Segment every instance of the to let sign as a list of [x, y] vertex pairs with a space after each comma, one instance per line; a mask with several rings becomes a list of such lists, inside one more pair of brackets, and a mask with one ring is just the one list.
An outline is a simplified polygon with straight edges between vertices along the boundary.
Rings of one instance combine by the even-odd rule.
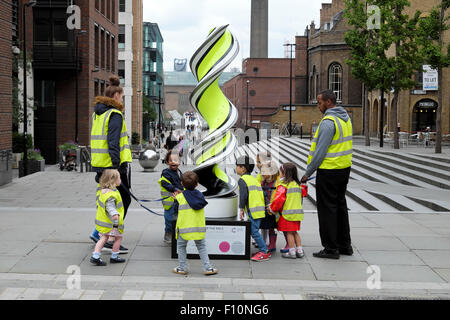
[[438, 90], [438, 74], [437, 70], [433, 69], [432, 69], [430, 65], [423, 65], [423, 71], [424, 69], [423, 76], [423, 90], [426, 91], [433, 91]]

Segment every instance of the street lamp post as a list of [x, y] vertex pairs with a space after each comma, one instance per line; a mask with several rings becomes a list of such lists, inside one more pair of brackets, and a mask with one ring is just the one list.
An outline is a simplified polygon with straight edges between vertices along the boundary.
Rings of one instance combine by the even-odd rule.
[[246, 123], [245, 128], [246, 126], [245, 130], [247, 130], [248, 124], [248, 120], [247, 122], [248, 116], [248, 112], [249, 106], [248, 102], [249, 96], [249, 86], [250, 80], [247, 80], [246, 83]]
[[159, 130], [159, 134], [161, 134], [162, 130], [162, 122], [161, 124], [163, 118], [161, 114], [161, 83], [158, 83], [158, 114]]
[[75, 83], [75, 142], [77, 145], [79, 140], [78, 133], [78, 111], [79, 107], [78, 90], [78, 82], [79, 64], [79, 60], [78, 62], [79, 57], [78, 38], [80, 35], [84, 35], [88, 32], [85, 30], [80, 30], [79, 32], [75, 33], [75, 59], [76, 67], [75, 74], [76, 72]]
[[23, 19], [22, 23], [23, 29], [23, 93], [24, 115], [23, 121], [24, 129], [23, 127], [24, 138], [24, 142], [23, 148], [24, 152], [23, 163], [23, 176], [26, 176], [28, 172], [27, 171], [28, 158], [27, 151], [27, 131], [28, 123], [27, 114], [28, 110], [27, 105], [27, 61], [26, 38], [26, 7], [32, 7], [36, 5], [36, 0], [30, 0], [29, 2], [23, 5]]
[[292, 136], [292, 58], [292, 47], [296, 47], [298, 45], [296, 44], [291, 44], [287, 43], [289, 44], [284, 44], [284, 46], [289, 46], [290, 48], [290, 64], [289, 83], [289, 128], [289, 136]]

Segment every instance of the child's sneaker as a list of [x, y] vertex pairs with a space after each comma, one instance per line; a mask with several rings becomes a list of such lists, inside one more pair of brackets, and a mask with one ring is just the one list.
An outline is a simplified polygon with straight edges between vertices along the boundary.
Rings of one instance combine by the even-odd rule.
[[280, 249], [280, 253], [283, 253], [281, 254], [289, 252], [289, 248], [287, 244], [284, 248]]
[[285, 258], [295, 259], [297, 258], [296, 253], [292, 254], [291, 254], [288, 249], [288, 252], [282, 253], [282, 257]]
[[172, 270], [173, 272], [173, 273], [185, 275], [188, 273], [187, 271], [178, 266], [176, 267]]
[[170, 233], [165, 233], [164, 236], [163, 241], [167, 243], [167, 244], [171, 244], [172, 238], [172, 234]]
[[97, 258], [91, 257], [90, 260], [91, 263], [98, 266], [105, 266], [107, 265], [106, 262], [104, 262], [101, 258]]
[[300, 251], [296, 251], [296, 257], [299, 258], [303, 258], [304, 256], [304, 252], [302, 251], [298, 252]]
[[266, 253], [264, 253], [260, 251], [261, 252], [256, 253], [251, 259], [253, 261], [264, 261], [269, 260], [271, 256], [270, 252]]
[[214, 268], [215, 267], [212, 267], [208, 268], [205, 272], [204, 270], [204, 275], [213, 275], [218, 273], [218, 269]]

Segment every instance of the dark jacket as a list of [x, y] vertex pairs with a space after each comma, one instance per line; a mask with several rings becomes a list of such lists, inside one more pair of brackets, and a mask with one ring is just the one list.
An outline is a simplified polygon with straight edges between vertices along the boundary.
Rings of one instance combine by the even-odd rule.
[[245, 181], [241, 178], [240, 178], [238, 182], [239, 190], [239, 209], [249, 208], [249, 194], [247, 185]]
[[[184, 189], [183, 194], [190, 207], [195, 210], [199, 210], [205, 207], [208, 203], [201, 192], [195, 189], [193, 190], [185, 190]], [[178, 211], [178, 207], [179, 205], [177, 200], [176, 199], [174, 205], [175, 209], [175, 213], [179, 212]]]
[[[108, 131], [107, 138], [109, 155], [110, 155], [112, 163], [112, 169], [119, 169], [120, 173], [127, 173], [127, 163], [123, 163], [120, 167], [120, 136], [124, 119], [121, 115], [117, 113], [112, 113], [108, 125]], [[101, 96], [97, 96], [95, 100], [95, 104], [94, 111], [96, 115], [101, 115], [111, 109], [116, 109], [123, 112], [123, 104], [122, 104], [111, 98]], [[92, 167], [93, 171], [101, 174], [106, 168], [96, 167]]]
[[183, 190], [183, 187], [181, 183], [181, 176], [182, 172], [179, 169], [176, 171], [171, 170], [173, 169], [167, 168], [163, 170], [161, 175], [170, 181], [172, 183], [167, 183], [164, 179], [161, 183], [161, 184], [166, 190], [172, 193], [178, 190]]

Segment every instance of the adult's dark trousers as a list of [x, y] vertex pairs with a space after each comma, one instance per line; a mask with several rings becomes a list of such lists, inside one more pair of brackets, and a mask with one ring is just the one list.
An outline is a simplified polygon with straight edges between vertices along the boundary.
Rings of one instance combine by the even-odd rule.
[[351, 167], [343, 169], [318, 169], [316, 176], [316, 197], [318, 214], [319, 230], [322, 246], [327, 250], [347, 249], [351, 246], [350, 228], [349, 221], [348, 210], [345, 196], [350, 173]]

